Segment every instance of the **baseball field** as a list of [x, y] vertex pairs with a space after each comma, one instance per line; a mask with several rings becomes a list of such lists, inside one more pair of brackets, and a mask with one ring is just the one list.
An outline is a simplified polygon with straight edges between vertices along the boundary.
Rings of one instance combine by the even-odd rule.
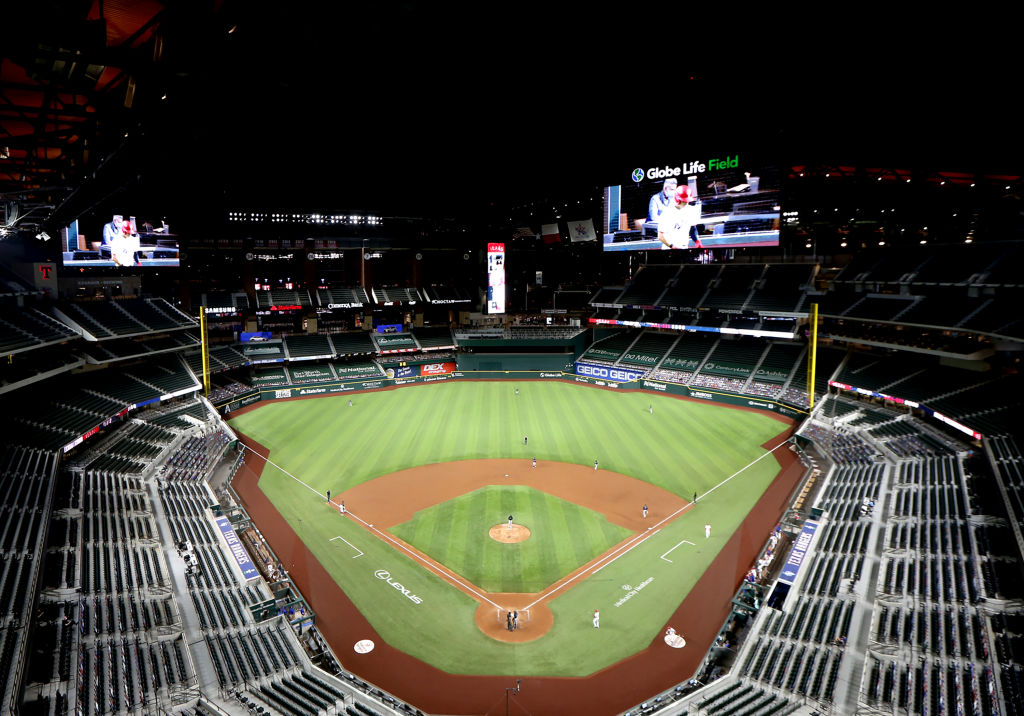
[[[233, 417], [231, 427], [269, 454], [257, 487], [302, 543], [302, 548], [343, 592], [384, 643], [446, 673], [474, 675], [586, 677], [656, 644], [678, 609], [778, 475], [781, 466], [768, 449], [784, 442], [779, 419], [756, 412], [638, 392], [620, 392], [561, 382], [455, 381], [400, 389], [266, 404]], [[359, 669], [350, 644], [332, 644], [347, 668]], [[287, 568], [302, 570], [308, 565], [289, 563], [291, 551], [271, 542]], [[520, 609], [519, 629], [509, 633], [504, 615]], [[314, 604], [321, 624], [332, 619], [331, 608]], [[593, 628], [594, 610], [600, 611], [600, 628]]]

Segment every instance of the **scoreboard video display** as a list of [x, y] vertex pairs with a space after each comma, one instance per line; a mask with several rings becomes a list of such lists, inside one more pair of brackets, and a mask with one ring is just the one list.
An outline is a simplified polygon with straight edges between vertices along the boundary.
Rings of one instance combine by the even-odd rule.
[[622, 183], [604, 188], [603, 250], [608, 251], [735, 248], [778, 246], [780, 234], [779, 173], [776, 166], [745, 154], [733, 152], [714, 156], [686, 157], [670, 156], [667, 163], [620, 172]]
[[506, 287], [505, 264], [505, 243], [487, 243], [487, 265], [488, 277], [487, 300], [487, 314], [505, 314]]

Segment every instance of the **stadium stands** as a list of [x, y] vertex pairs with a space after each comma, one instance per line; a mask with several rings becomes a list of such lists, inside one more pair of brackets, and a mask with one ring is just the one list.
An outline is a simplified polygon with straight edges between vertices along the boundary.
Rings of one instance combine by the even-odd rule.
[[360, 307], [369, 303], [369, 300], [364, 289], [360, 287], [340, 287], [326, 288], [322, 287], [317, 289], [316, 295], [318, 304], [323, 307], [337, 306], [340, 307]]
[[416, 288], [410, 287], [401, 287], [393, 286], [389, 287], [379, 286], [375, 286], [370, 290], [374, 303], [379, 304], [395, 305], [402, 304], [413, 304], [422, 300]]
[[337, 353], [338, 357], [353, 356], [372, 355], [377, 352], [370, 336], [365, 332], [350, 332], [344, 333], [332, 334], [331, 339]]
[[312, 303], [308, 292], [304, 289], [296, 290], [275, 288], [269, 291], [259, 290], [255, 292], [258, 309], [268, 309], [294, 306], [299, 308], [310, 307]]
[[416, 328], [411, 332], [415, 340], [424, 351], [428, 351], [454, 348], [456, 344], [455, 339], [450, 329], [446, 327], [440, 328]]
[[635, 341], [640, 334], [640, 331], [627, 331], [616, 333], [595, 343], [582, 355], [581, 360], [595, 360], [601, 362], [613, 364], [619, 360]]
[[323, 359], [334, 357], [335, 351], [328, 337], [319, 335], [291, 335], [284, 338], [285, 351], [288, 359], [293, 361]]
[[679, 338], [678, 334], [660, 333], [645, 331], [629, 348], [622, 356], [619, 362], [623, 364], [650, 368], [658, 364]]
[[19, 352], [78, 338], [80, 334], [41, 311], [33, 308], [19, 308], [0, 305], [0, 357]]
[[420, 347], [412, 333], [392, 333], [388, 334], [378, 334], [372, 337], [375, 343], [381, 353], [399, 352], [411, 352], [419, 350]]

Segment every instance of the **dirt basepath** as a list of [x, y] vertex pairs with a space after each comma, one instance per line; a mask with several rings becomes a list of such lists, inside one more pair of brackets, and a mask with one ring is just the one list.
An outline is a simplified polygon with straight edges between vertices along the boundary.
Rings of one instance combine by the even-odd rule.
[[[539, 638], [553, 626], [553, 617], [546, 603], [594, 570], [638, 544], [650, 528], [691, 507], [689, 502], [667, 491], [632, 477], [587, 466], [553, 462], [539, 463], [535, 469], [530, 461], [503, 459], [459, 461], [421, 466], [383, 476], [359, 485], [333, 498], [337, 503], [344, 500], [351, 515], [376, 536], [399, 547], [479, 603], [474, 620], [483, 633], [499, 641], [520, 642]], [[385, 531], [391, 527], [411, 520], [418, 511], [476, 490], [487, 485], [524, 485], [580, 505], [604, 515], [608, 520], [630, 530], [634, 534], [540, 592], [519, 594], [493, 594], [471, 584], [428, 555]], [[530, 622], [510, 632], [495, 616], [499, 609], [507, 611], [531, 606]], [[490, 529], [500, 536], [480, 534], [481, 539], [504, 539], [506, 527], [500, 524]], [[649, 507], [647, 518], [642, 513], [643, 504]]]
[[[731, 610], [730, 599], [780, 517], [803, 471], [792, 451], [783, 448], [773, 453], [782, 471], [667, 623], [686, 637], [686, 649], [674, 649], [666, 645], [659, 632], [646, 649], [586, 678], [529, 677], [511, 704], [511, 714], [556, 714], [571, 716], [621, 712], [693, 675]], [[346, 669], [430, 714], [505, 714], [505, 689], [515, 683], [513, 677], [456, 675], [445, 673], [386, 644], [301, 541], [257, 485], [263, 462], [256, 469], [246, 464], [232, 482], [243, 504], [283, 564], [290, 565], [290, 575], [318, 615], [317, 625]], [[602, 472], [581, 467], [596, 489], [608, 495], [608, 518], [633, 530], [670, 513], [652, 498], [638, 498], [610, 485], [602, 489]], [[539, 464], [535, 471], [526, 461], [518, 460], [509, 480], [534, 480], [545, 474], [544, 490], [557, 495], [559, 478]], [[358, 487], [338, 498], [361, 502], [357, 512], [379, 511], [380, 519], [387, 519], [378, 495], [357, 495]], [[369, 654], [354, 654], [353, 644], [368, 637], [378, 645]], [[439, 501], [436, 487], [420, 473], [421, 484], [416, 488], [429, 493], [431, 505]], [[516, 640], [529, 641], [531, 629], [525, 626], [511, 633]], [[529, 603], [519, 601], [530, 595], [500, 595], [514, 607]], [[240, 435], [248, 446], [265, 457], [267, 449]], [[771, 448], [793, 431], [789, 428], [764, 445]], [[645, 501], [651, 509], [647, 522], [641, 517], [639, 508]], [[590, 506], [575, 490], [567, 499]], [[503, 630], [496, 617], [484, 615], [483, 620], [493, 619], [496, 631]], [[535, 617], [531, 609], [531, 622], [540, 625], [541, 611]], [[422, 468], [451, 469], [452, 463]], [[390, 517], [394, 524], [405, 520], [400, 515]], [[652, 486], [641, 482], [647, 495]]]

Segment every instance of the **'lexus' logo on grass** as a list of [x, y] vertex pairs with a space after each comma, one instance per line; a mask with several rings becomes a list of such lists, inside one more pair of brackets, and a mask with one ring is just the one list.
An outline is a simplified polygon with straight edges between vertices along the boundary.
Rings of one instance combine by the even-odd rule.
[[374, 571], [375, 577], [386, 582], [404, 595], [404, 596], [415, 604], [422, 604], [422, 598], [415, 594], [398, 582], [393, 580], [389, 571], [381, 569]]

